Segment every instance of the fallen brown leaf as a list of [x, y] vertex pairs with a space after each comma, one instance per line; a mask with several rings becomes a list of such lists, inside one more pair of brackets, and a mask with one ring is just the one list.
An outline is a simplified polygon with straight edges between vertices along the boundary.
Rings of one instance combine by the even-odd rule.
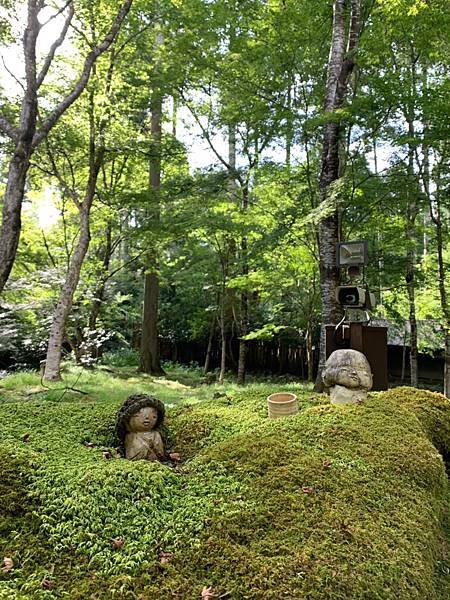
[[22, 437], [22, 441], [26, 443], [28, 442], [30, 437], [30, 433], [25, 433]]
[[170, 459], [175, 462], [180, 462], [181, 460], [181, 454], [177, 452], [173, 453], [170, 453], [169, 456]]
[[94, 443], [89, 441], [85, 441], [84, 444], [85, 447], [90, 448], [94, 447]]
[[312, 494], [314, 492], [314, 488], [311, 486], [303, 486], [302, 488], [302, 492], [306, 494]]
[[3, 560], [2, 574], [6, 574], [13, 570], [14, 566], [14, 564], [12, 558], [8, 557], [4, 557]]
[[324, 459], [322, 465], [324, 469], [330, 469], [332, 465], [332, 461], [328, 459]]
[[54, 581], [53, 581], [49, 578], [46, 576], [45, 576], [41, 583], [41, 587], [44, 589], [49, 590], [53, 589], [54, 585]]
[[112, 454], [108, 451], [103, 451], [102, 453], [103, 459], [108, 460], [112, 458]]
[[160, 565], [164, 565], [168, 563], [173, 555], [173, 553], [161, 551], [159, 554], [159, 561]]
[[121, 549], [123, 546], [125, 542], [124, 538], [118, 537], [110, 540], [111, 545], [113, 549]]
[[214, 593], [211, 586], [208, 587], [204, 586], [201, 594], [201, 598], [204, 600], [210, 600], [218, 595]]

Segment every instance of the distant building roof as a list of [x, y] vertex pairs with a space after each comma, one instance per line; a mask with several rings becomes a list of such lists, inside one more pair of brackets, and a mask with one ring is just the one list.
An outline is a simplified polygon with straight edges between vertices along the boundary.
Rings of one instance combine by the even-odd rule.
[[[435, 320], [430, 319], [426, 320], [417, 320], [418, 338], [418, 344], [420, 352], [429, 352], [442, 351], [444, 347], [444, 333], [441, 324]], [[400, 323], [385, 319], [375, 319], [370, 323], [375, 326], [383, 326], [388, 328], [388, 345], [399, 346], [409, 346], [410, 332], [410, 323], [408, 319]]]

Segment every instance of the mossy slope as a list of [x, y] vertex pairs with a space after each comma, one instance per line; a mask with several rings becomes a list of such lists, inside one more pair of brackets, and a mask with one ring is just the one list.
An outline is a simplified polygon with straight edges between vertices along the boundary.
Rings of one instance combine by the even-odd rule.
[[[41, 552], [27, 558], [23, 566], [0, 582], [0, 598], [41, 598], [135, 598], [160, 600], [199, 597], [203, 585], [213, 585], [217, 593], [232, 599], [399, 599], [444, 600], [443, 580], [436, 575], [443, 556], [442, 527], [448, 492], [444, 463], [435, 445], [446, 452], [450, 427], [450, 403], [441, 396], [404, 389], [374, 396], [364, 406], [338, 407], [329, 405], [326, 398], [299, 391], [301, 410], [297, 416], [270, 422], [266, 417], [265, 397], [275, 389], [260, 386], [210, 401], [169, 411], [168, 429], [171, 446], [182, 453], [186, 462], [174, 470], [162, 465], [103, 458], [103, 452], [113, 444], [110, 432], [118, 402], [25, 402], [0, 406], [0, 446], [28, 472], [35, 516], [41, 526]], [[3, 555], [27, 556], [21, 545], [29, 541], [24, 524], [13, 537], [4, 535]], [[41, 577], [54, 563], [51, 590], [42, 590]], [[126, 542], [121, 550], [111, 548], [110, 539], [121, 536]], [[161, 565], [160, 552], [171, 553], [168, 563]]]

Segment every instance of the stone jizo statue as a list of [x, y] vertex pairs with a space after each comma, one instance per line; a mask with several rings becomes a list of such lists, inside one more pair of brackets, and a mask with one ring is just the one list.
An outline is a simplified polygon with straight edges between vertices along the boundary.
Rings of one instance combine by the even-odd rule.
[[165, 408], [162, 402], [151, 396], [143, 394], [136, 394], [128, 397], [118, 412], [116, 424], [116, 434], [119, 441], [119, 452], [126, 458], [130, 460], [164, 460], [165, 456], [164, 442], [160, 430], [165, 416]]
[[372, 375], [369, 363], [365, 355], [358, 351], [350, 349], [340, 349], [333, 352], [326, 361], [322, 377], [325, 387], [329, 390], [331, 403], [338, 404], [347, 404], [363, 402], [367, 397], [367, 393], [372, 387]]

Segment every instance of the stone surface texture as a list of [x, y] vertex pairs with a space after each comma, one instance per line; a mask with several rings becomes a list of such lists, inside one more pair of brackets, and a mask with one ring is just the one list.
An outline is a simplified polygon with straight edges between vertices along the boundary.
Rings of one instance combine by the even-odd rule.
[[365, 355], [358, 351], [350, 349], [340, 349], [335, 351], [330, 355], [325, 364], [325, 368], [322, 375], [324, 384], [330, 395], [331, 403], [338, 404], [351, 404], [363, 402], [367, 397], [367, 393], [372, 387], [372, 375], [370, 366]]

